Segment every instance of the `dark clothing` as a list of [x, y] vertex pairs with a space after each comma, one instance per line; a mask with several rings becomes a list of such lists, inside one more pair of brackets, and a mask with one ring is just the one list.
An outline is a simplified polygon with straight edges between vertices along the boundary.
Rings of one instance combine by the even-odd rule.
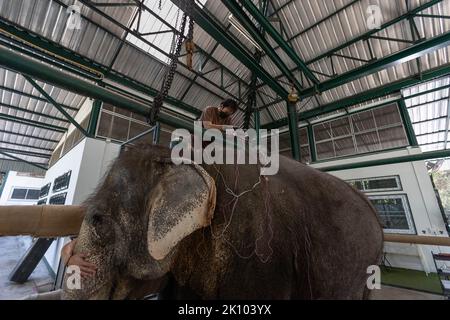
[[232, 125], [231, 120], [231, 116], [230, 116], [226, 118], [221, 118], [219, 115], [219, 109], [216, 107], [207, 107], [203, 112], [199, 120], [202, 121], [208, 121], [215, 125]]

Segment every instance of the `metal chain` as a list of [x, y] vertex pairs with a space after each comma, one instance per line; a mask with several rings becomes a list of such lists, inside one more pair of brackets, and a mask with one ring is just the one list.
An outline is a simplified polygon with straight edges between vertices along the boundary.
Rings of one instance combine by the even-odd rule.
[[[178, 59], [180, 55], [181, 49], [183, 43], [185, 30], [187, 22], [188, 15], [185, 11], [183, 14], [179, 32], [176, 38], [176, 41], [173, 41], [171, 51], [169, 55], [170, 59], [167, 72], [164, 78], [161, 90], [155, 98], [153, 104], [153, 106], [147, 119], [149, 124], [154, 125], [156, 121], [162, 107], [163, 103], [167, 96], [171, 87], [174, 77], [175, 73], [178, 63]], [[188, 32], [187, 41], [191, 40], [192, 41], [194, 25], [194, 20], [189, 16], [189, 27]], [[187, 7], [187, 12], [191, 12], [190, 9], [193, 4], [193, 0], [185, 0], [188, 2]]]

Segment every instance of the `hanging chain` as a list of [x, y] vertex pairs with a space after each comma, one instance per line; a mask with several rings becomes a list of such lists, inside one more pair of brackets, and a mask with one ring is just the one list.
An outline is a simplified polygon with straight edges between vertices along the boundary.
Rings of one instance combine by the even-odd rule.
[[[177, 66], [184, 38], [184, 35], [187, 22], [188, 15], [186, 12], [191, 12], [190, 10], [194, 0], [185, 0], [188, 2], [187, 9], [183, 14], [179, 32], [173, 40], [170, 53], [169, 55], [170, 61], [167, 67], [166, 75], [165, 75], [160, 92], [157, 95], [154, 100], [153, 106], [148, 117], [149, 124], [154, 125], [156, 121], [158, 115], [162, 107], [164, 101], [168, 94], [172, 84]], [[188, 33], [186, 43], [192, 42], [193, 35], [194, 23], [193, 19], [189, 16], [189, 20]]]

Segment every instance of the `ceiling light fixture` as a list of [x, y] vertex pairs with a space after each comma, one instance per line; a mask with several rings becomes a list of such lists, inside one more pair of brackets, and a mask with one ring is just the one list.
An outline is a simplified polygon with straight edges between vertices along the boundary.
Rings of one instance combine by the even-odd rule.
[[228, 20], [231, 25], [244, 37], [257, 49], [260, 51], [262, 51], [261, 47], [258, 44], [243, 27], [234, 17], [231, 13], [228, 17]]

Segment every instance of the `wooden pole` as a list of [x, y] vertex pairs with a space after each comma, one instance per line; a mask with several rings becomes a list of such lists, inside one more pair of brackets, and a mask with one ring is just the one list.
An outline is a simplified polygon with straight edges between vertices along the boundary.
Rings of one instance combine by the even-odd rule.
[[35, 237], [60, 237], [76, 235], [78, 234], [85, 215], [85, 208], [80, 206], [52, 205], [34, 205], [32, 206], [0, 206], [0, 236], [8, 236], [29, 235]]
[[445, 246], [450, 246], [450, 237], [434, 236], [424, 236], [412, 235], [390, 234], [384, 234], [384, 241], [387, 242], [401, 243], [418, 244], [426, 245]]

